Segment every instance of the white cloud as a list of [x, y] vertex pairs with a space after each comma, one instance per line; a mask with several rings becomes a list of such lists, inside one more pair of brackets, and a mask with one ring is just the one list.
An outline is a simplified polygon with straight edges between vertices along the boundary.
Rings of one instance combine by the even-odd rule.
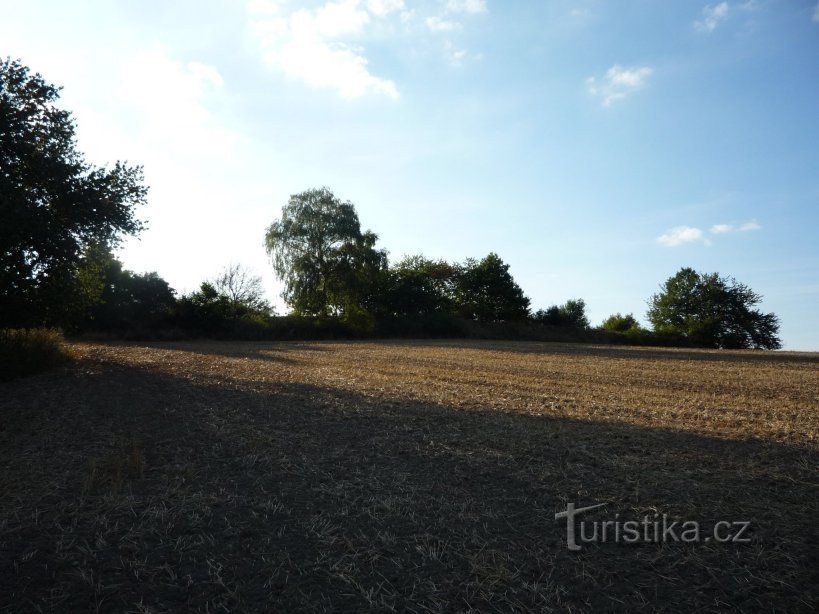
[[479, 14], [487, 12], [487, 7], [486, 0], [447, 0], [445, 7], [445, 11], [449, 13]]
[[480, 59], [480, 55], [470, 55], [467, 49], [458, 48], [450, 41], [446, 41], [444, 45], [449, 65], [456, 69], [461, 66], [466, 59]]
[[121, 74], [121, 82], [117, 93], [126, 106], [135, 109], [134, 120], [142, 147], [163, 145], [166, 149], [178, 147], [211, 154], [230, 155], [231, 148], [239, 142], [240, 137], [219, 123], [204, 103], [206, 99], [223, 89], [223, 79], [215, 67], [197, 62], [182, 63], [169, 57], [162, 48], [136, 54], [123, 63]]
[[455, 30], [460, 28], [461, 24], [455, 21], [445, 19], [438, 16], [431, 16], [426, 19], [425, 22], [430, 31], [437, 32], [446, 32]]
[[707, 5], [702, 10], [702, 20], [695, 21], [694, 25], [697, 30], [709, 33], [714, 31], [723, 20], [727, 18], [730, 10], [730, 6], [728, 2], [722, 2], [716, 5]]
[[467, 54], [467, 50], [454, 50], [451, 56], [453, 63], [459, 63], [465, 58]]
[[819, 3], [817, 3], [812, 16], [812, 21], [818, 23], [819, 23]]
[[632, 93], [644, 87], [648, 79], [653, 73], [653, 69], [646, 67], [625, 68], [619, 65], [614, 65], [608, 70], [603, 78], [599, 79], [592, 77], [588, 78], [586, 82], [591, 94], [602, 98], [602, 104], [607, 107], [617, 101], [625, 98]]
[[716, 224], [711, 227], [710, 232], [713, 234], [724, 234], [732, 232], [735, 228], [730, 224]]
[[452, 19], [452, 16], [463, 15], [476, 15], [488, 12], [487, 5], [485, 0], [445, 0], [442, 10], [440, 14], [428, 17], [425, 22], [429, 30], [435, 32], [450, 32], [461, 28], [461, 23], [456, 19]]
[[396, 11], [403, 11], [405, 8], [404, 0], [368, 0], [367, 5], [370, 12], [375, 16], [382, 17]]
[[757, 230], [761, 229], [761, 225], [755, 220], [751, 220], [738, 226], [735, 226], [731, 224], [715, 224], [710, 229], [711, 234], [726, 234], [736, 232], [744, 232]]
[[[657, 242], [667, 247], [676, 247], [688, 243], [701, 242], [705, 245], [711, 245], [711, 242], [700, 228], [682, 225], [673, 228], [656, 238]], [[755, 220], [751, 220], [737, 226], [732, 224], [722, 223], [712, 225], [709, 230], [710, 234], [715, 235], [719, 235], [758, 230], [762, 226]]]
[[657, 243], [670, 247], [676, 247], [685, 243], [690, 243], [696, 241], [701, 241], [703, 238], [703, 232], [699, 228], [695, 228], [691, 226], [678, 226], [657, 237]]
[[400, 97], [394, 81], [373, 74], [369, 68], [369, 63], [361, 48], [350, 44], [349, 39], [362, 36], [373, 17], [384, 18], [405, 8], [403, 0], [341, 0], [327, 2], [315, 9], [301, 9], [285, 14], [281, 12], [282, 4], [263, 0], [252, 0], [248, 5], [250, 27], [261, 47], [263, 59], [268, 65], [290, 77], [314, 87], [332, 89], [343, 99], [354, 99], [373, 94], [395, 99]]

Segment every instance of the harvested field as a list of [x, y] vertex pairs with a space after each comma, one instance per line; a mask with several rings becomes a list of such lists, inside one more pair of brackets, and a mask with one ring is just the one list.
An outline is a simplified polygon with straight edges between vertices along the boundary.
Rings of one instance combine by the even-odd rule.
[[[76, 358], [69, 367], [0, 385], [0, 611], [453, 611], [815, 611], [819, 602], [819, 454], [819, 354], [670, 350], [511, 342], [360, 342], [356, 343], [183, 343], [71, 346]], [[747, 522], [749, 542], [583, 543], [580, 551], [567, 550], [566, 521], [554, 519], [569, 504], [606, 506], [584, 514], [581, 520], [627, 520], [666, 514], [670, 521], [698, 521], [707, 536], [718, 521]]]

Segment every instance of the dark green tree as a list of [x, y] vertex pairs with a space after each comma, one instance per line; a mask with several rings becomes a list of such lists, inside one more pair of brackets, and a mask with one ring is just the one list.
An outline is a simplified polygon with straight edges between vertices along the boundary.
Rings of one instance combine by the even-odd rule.
[[70, 113], [58, 107], [59, 90], [16, 60], [0, 60], [0, 221], [0, 311], [4, 324], [14, 326], [61, 323], [68, 318], [63, 308], [71, 306], [59, 300], [65, 290], [82, 283], [84, 255], [93, 244], [113, 245], [124, 235], [135, 234], [142, 228], [134, 213], [135, 206], [144, 202], [148, 190], [143, 185], [142, 169], [118, 162], [110, 169], [89, 165], [76, 146], [74, 121]]
[[229, 323], [233, 321], [233, 307], [229, 298], [218, 291], [212, 283], [206, 281], [201, 284], [199, 290], [183, 295], [179, 300], [175, 309], [174, 320], [180, 327], [191, 330], [212, 333], [220, 333], [226, 330]]
[[139, 274], [123, 268], [123, 264], [107, 250], [102, 250], [102, 254], [97, 259], [102, 262], [101, 272], [102, 284], [100, 300], [90, 308], [90, 317], [86, 327], [102, 330], [112, 330], [129, 331], [153, 329], [167, 323], [176, 303], [175, 292], [168, 283], [155, 272]]
[[777, 349], [781, 347], [781, 342], [777, 335], [779, 330], [779, 318], [773, 313], [765, 313], [753, 308], [762, 301], [762, 296], [732, 278], [721, 277], [716, 273], [705, 274], [697, 272], [691, 268], [683, 268], [661, 286], [661, 292], [652, 296], [649, 300], [648, 318], [656, 332], [679, 334], [700, 346], [720, 348], [740, 348]]
[[455, 279], [455, 311], [460, 317], [482, 321], [504, 321], [524, 319], [528, 317], [530, 300], [526, 297], [509, 272], [509, 268], [496, 253], [491, 253], [481, 260], [468, 259], [458, 267]]
[[387, 265], [386, 252], [375, 248], [377, 236], [370, 232], [362, 232], [358, 216], [352, 203], [340, 201], [327, 187], [306, 191], [292, 196], [283, 209], [281, 219], [274, 221], [267, 230], [265, 240], [266, 249], [271, 258], [274, 270], [285, 286], [282, 296], [295, 313], [306, 315], [341, 315], [352, 309], [366, 309], [374, 302], [381, 275]]
[[563, 305], [553, 305], [546, 309], [540, 309], [533, 315], [532, 319], [538, 323], [550, 326], [575, 327], [582, 329], [589, 329], [590, 323], [585, 313], [586, 306], [584, 299], [571, 299], [566, 301]]
[[383, 299], [386, 304], [384, 310], [388, 315], [407, 317], [426, 316], [432, 314], [448, 313], [452, 311], [456, 268], [442, 260], [431, 260], [419, 255], [405, 257], [389, 269], [383, 295]]

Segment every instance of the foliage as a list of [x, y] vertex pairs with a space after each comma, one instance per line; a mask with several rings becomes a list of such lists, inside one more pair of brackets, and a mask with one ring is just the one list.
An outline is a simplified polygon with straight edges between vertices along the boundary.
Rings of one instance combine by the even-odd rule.
[[198, 291], [182, 296], [177, 303], [175, 322], [185, 328], [205, 332], [218, 332], [223, 330], [228, 322], [232, 319], [233, 313], [232, 306], [229, 298], [218, 291], [211, 282], [202, 282]]
[[[70, 113], [57, 107], [59, 90], [16, 60], [0, 60], [0, 220], [0, 307], [6, 321], [13, 324], [58, 323], [75, 318], [69, 312], [77, 303], [60, 299], [83, 277], [83, 256], [93, 244], [114, 244], [122, 234], [136, 234], [143, 226], [134, 216], [134, 207], [144, 202], [146, 194], [141, 169], [118, 162], [110, 169], [89, 165], [76, 147], [74, 121]], [[79, 292], [80, 297], [93, 298], [87, 287]]]
[[56, 330], [39, 328], [41, 329], [0, 329], [0, 381], [28, 375], [58, 366], [67, 361], [69, 356], [64, 347], [62, 334]]
[[220, 273], [213, 282], [206, 281], [201, 284], [199, 290], [181, 297], [177, 303], [173, 320], [176, 325], [191, 332], [213, 334], [243, 338], [259, 338], [267, 336], [270, 331], [272, 308], [264, 298], [261, 278], [252, 275], [241, 265], [235, 264], [229, 266]]
[[680, 334], [698, 345], [720, 348], [753, 348], [776, 349], [781, 348], [781, 342], [777, 335], [779, 328], [779, 318], [773, 313], [765, 313], [753, 308], [762, 301], [762, 296], [732, 278], [720, 277], [717, 273], [703, 274], [689, 268], [683, 268], [661, 286], [661, 292], [652, 296], [649, 302], [648, 318], [657, 332]]
[[585, 301], [582, 299], [570, 299], [560, 306], [553, 305], [546, 309], [541, 309], [536, 312], [532, 318], [535, 322], [550, 326], [573, 327], [585, 330], [589, 328], [590, 324], [585, 312]]
[[268, 315], [273, 311], [272, 307], [264, 297], [264, 291], [261, 277], [252, 274], [240, 264], [231, 264], [218, 275], [212, 284], [217, 292], [228, 299], [231, 309], [233, 318], [248, 314]]
[[526, 297], [509, 272], [509, 268], [496, 253], [491, 253], [481, 260], [468, 259], [456, 269], [454, 293], [455, 313], [461, 317], [468, 319], [488, 322], [495, 321], [510, 321], [528, 318], [530, 300]]
[[605, 330], [622, 332], [637, 331], [641, 329], [640, 324], [632, 314], [622, 315], [619, 312], [610, 316], [602, 323], [601, 328]]
[[383, 311], [386, 315], [398, 317], [422, 317], [438, 313], [448, 313], [452, 310], [456, 268], [442, 260], [434, 261], [418, 255], [405, 257], [388, 270], [383, 290]]
[[123, 268], [123, 264], [112, 255], [106, 248], [101, 257], [103, 264], [101, 273], [102, 287], [99, 301], [91, 308], [89, 320], [85, 326], [99, 330], [137, 330], [154, 329], [166, 323], [176, 303], [174, 290], [156, 272], [137, 274]]
[[386, 267], [386, 252], [375, 249], [376, 235], [370, 232], [362, 233], [358, 216], [352, 203], [342, 202], [327, 188], [320, 188], [293, 195], [283, 209], [281, 219], [273, 222], [267, 229], [265, 241], [267, 251], [271, 258], [274, 270], [286, 286], [282, 296], [295, 313], [306, 315], [341, 315], [349, 305], [364, 307], [372, 303], [381, 273]]

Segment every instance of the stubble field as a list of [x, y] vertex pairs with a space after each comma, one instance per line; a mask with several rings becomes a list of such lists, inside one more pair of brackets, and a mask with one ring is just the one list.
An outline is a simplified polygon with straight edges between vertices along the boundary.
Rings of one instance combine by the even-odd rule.
[[[73, 344], [74, 361], [66, 368], [0, 385], [0, 611], [498, 611], [813, 611], [819, 598], [819, 454], [819, 354], [692, 351], [514, 342], [386, 341], [382, 342]], [[580, 551], [567, 550], [566, 521], [554, 518], [569, 505], [606, 505], [583, 515], [582, 521], [641, 520], [646, 516], [699, 522], [703, 534], [698, 542], [583, 543]], [[742, 543], [705, 540], [720, 521], [749, 523]]]

